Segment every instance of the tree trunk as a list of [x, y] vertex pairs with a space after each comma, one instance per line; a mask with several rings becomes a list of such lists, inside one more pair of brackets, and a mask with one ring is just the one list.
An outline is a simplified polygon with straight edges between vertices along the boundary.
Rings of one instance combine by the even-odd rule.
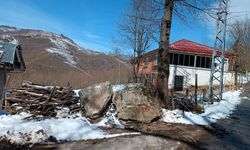
[[169, 100], [168, 84], [169, 72], [169, 42], [171, 26], [172, 17], [172, 13], [174, 5], [174, 0], [165, 0], [164, 16], [163, 17], [161, 28], [160, 44], [158, 52], [158, 59], [159, 63], [157, 81], [157, 97], [161, 105], [161, 107], [166, 108]]
[[[137, 45], [136, 40], [137, 42], [136, 36], [137, 34], [134, 30], [133, 35], [133, 43], [134, 55], [133, 68], [134, 66], [133, 71], [133, 82], [137, 82], [136, 66], [137, 61], [138, 57], [137, 52], [137, 46], [136, 48]], [[136, 25], [136, 23], [134, 28], [136, 29], [137, 28]], [[136, 19], [137, 21], [137, 18]]]
[[136, 53], [134, 49], [134, 54], [133, 58], [134, 56], [133, 60], [133, 64], [132, 62], [133, 68], [133, 82], [136, 82], [137, 81], [136, 70], [136, 60], [137, 62], [136, 58], [137, 60], [136, 56], [135, 52]]

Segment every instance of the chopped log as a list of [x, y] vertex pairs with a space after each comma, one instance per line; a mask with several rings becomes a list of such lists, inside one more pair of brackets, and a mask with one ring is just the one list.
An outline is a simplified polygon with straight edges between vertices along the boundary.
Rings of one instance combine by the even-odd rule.
[[[79, 97], [76, 97], [74, 93], [71, 88], [67, 87], [51, 86], [44, 86], [36, 84], [27, 81], [23, 83], [21, 88], [17, 89], [12, 89], [8, 92], [11, 92], [11, 96], [5, 98], [10, 104], [11, 105], [10, 110], [11, 108], [10, 113], [19, 113], [20, 111], [24, 111], [28, 112], [32, 114], [31, 118], [35, 118], [34, 116], [40, 115], [49, 117], [53, 117], [56, 116], [57, 112], [55, 112], [63, 107], [66, 107], [70, 109], [70, 112], [76, 112], [81, 110], [81, 109], [78, 104], [79, 102]], [[22, 109], [17, 109], [22, 106]]]
[[44, 104], [43, 109], [44, 110], [48, 104], [48, 101], [51, 99], [55, 92], [56, 87], [54, 87], [49, 96], [46, 100]]
[[[43, 98], [48, 99], [49, 97], [43, 94], [41, 94], [25, 91], [27, 90], [17, 90], [17, 92], [18, 92], [29, 95], [36, 97], [40, 97]], [[51, 100], [56, 101], [59, 99], [51, 98]]]
[[4, 99], [12, 103], [19, 103], [17, 102], [25, 103], [25, 100], [18, 98], [12, 97], [8, 97]]
[[47, 86], [33, 85], [29, 83], [24, 83], [23, 82], [22, 87], [27, 87], [38, 90], [42, 90], [51, 91], [55, 88], [56, 88], [56, 92], [61, 93], [61, 94], [64, 93], [61, 89], [66, 89], [58, 86]]

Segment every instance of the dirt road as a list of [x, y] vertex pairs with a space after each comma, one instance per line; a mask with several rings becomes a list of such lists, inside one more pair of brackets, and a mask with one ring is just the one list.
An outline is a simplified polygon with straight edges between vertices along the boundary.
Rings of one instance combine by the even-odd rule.
[[236, 110], [233, 113], [228, 119], [221, 120], [217, 122], [218, 123], [214, 125], [217, 130], [216, 134], [208, 134], [209, 138], [208, 139], [209, 142], [207, 144], [209, 145], [204, 146], [204, 148], [209, 149], [215, 149], [222, 150], [226, 149], [241, 150], [250, 149], [250, 86], [247, 86], [241, 96], [243, 97], [242, 100], [241, 104], [237, 106]]

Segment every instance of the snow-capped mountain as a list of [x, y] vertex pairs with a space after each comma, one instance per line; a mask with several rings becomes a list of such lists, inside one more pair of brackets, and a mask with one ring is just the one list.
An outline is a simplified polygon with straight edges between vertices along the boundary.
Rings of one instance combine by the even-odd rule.
[[[4, 26], [0, 26], [0, 40], [9, 42], [22, 45], [24, 58], [27, 66], [27, 70], [22, 74], [13, 74], [11, 79], [12, 83], [17, 82], [21, 82], [21, 80], [31, 80], [35, 82], [41, 82], [49, 84], [54, 84], [65, 85], [69, 84], [74, 87], [81, 87], [86, 85], [103, 81], [108, 80], [115, 82], [119, 80], [127, 80], [127, 75], [129, 72], [129, 64], [126, 60], [121, 58], [108, 55], [98, 52], [91, 50], [86, 49], [79, 46], [71, 39], [66, 36], [40, 30], [22, 29], [14, 27]], [[120, 74], [118, 78], [118, 70]]]

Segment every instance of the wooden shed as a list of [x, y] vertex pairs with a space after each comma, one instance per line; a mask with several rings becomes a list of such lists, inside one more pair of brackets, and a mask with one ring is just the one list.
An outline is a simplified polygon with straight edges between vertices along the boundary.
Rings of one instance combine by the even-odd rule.
[[26, 69], [25, 63], [22, 54], [22, 49], [20, 45], [4, 42], [0, 42], [0, 94], [1, 98], [3, 93], [4, 92], [5, 86], [8, 81], [8, 73], [20, 73], [25, 71]]

